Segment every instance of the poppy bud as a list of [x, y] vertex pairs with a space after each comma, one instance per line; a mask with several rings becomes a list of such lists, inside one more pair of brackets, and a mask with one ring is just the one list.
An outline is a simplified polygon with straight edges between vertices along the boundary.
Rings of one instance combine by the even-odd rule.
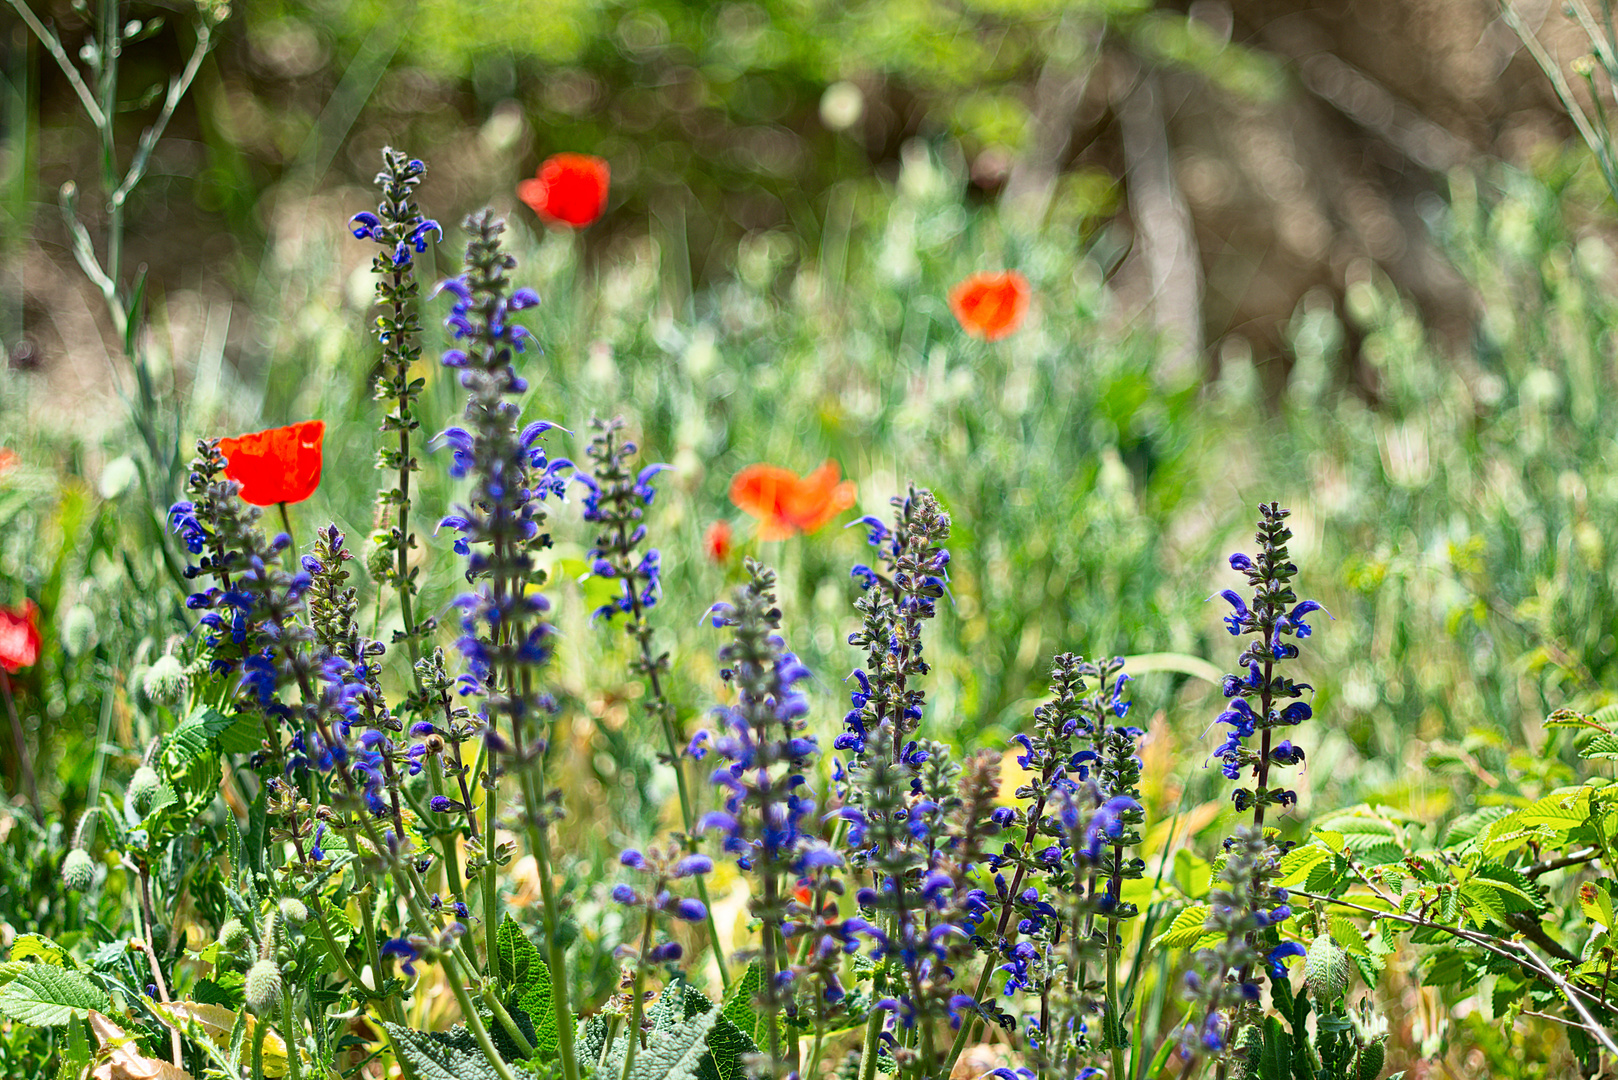
[[1356, 1071], [1356, 1080], [1379, 1080], [1385, 1061], [1385, 1041], [1388, 1036], [1384, 1035], [1361, 1048]]
[[94, 870], [93, 861], [87, 852], [80, 848], [72, 848], [65, 857], [62, 867], [62, 879], [68, 889], [79, 892], [87, 891], [93, 886]]
[[218, 937], [218, 942], [223, 949], [229, 952], [240, 952], [250, 944], [250, 936], [246, 927], [239, 919], [231, 918], [221, 926]]
[[175, 656], [166, 654], [156, 660], [146, 671], [142, 680], [142, 687], [145, 697], [153, 704], [169, 706], [177, 705], [184, 699], [189, 687], [189, 679], [183, 667]]
[[282, 919], [287, 923], [295, 926], [301, 925], [309, 919], [309, 913], [305, 904], [299, 899], [292, 897], [286, 897], [279, 902], [279, 911]]
[[160, 777], [151, 766], [142, 764], [135, 772], [129, 783], [126, 795], [129, 804], [138, 815], [146, 815], [162, 784]]
[[248, 1009], [258, 1017], [273, 1017], [280, 1010], [282, 991], [282, 979], [280, 971], [274, 961], [261, 958], [250, 967], [245, 980], [245, 997]]

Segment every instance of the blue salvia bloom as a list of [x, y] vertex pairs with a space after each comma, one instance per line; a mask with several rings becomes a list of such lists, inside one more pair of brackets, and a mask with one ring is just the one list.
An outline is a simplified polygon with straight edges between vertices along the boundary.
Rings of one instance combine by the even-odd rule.
[[1226, 854], [1209, 895], [1210, 913], [1204, 925], [1205, 932], [1220, 935], [1220, 941], [1193, 956], [1194, 968], [1186, 976], [1185, 988], [1192, 1005], [1187, 1022], [1180, 1032], [1181, 1049], [1187, 1056], [1218, 1055], [1234, 1050], [1238, 1035], [1233, 1017], [1261, 999], [1261, 987], [1255, 973], [1261, 962], [1272, 979], [1285, 976], [1284, 959], [1305, 954], [1297, 942], [1281, 942], [1262, 946], [1258, 943], [1267, 930], [1291, 918], [1287, 891], [1262, 885], [1278, 873], [1277, 850], [1258, 827], [1242, 826], [1225, 843]]
[[439, 223], [424, 217], [414, 201], [414, 191], [425, 171], [424, 163], [390, 147], [382, 151], [384, 167], [374, 180], [383, 195], [376, 214], [362, 213], [351, 219], [350, 226], [356, 238], [373, 240], [381, 247], [371, 267], [377, 279], [376, 305], [383, 310], [373, 325], [383, 352], [372, 379], [373, 397], [390, 403], [379, 427], [385, 441], [379, 449], [376, 468], [397, 475], [391, 485], [385, 481], [377, 496], [377, 526], [372, 537], [374, 546], [371, 566], [377, 578], [399, 590], [406, 634], [432, 632], [433, 619], [417, 623], [409, 605], [416, 592], [414, 573], [408, 569], [408, 552], [416, 543], [408, 525], [411, 500], [409, 475], [421, 468], [410, 446], [410, 434], [420, 426], [414, 407], [426, 380], [410, 376], [421, 351], [414, 254], [425, 251], [428, 238], [442, 239]]
[[721, 808], [704, 815], [698, 831], [721, 834], [724, 847], [756, 881], [751, 911], [760, 920], [764, 976], [760, 999], [771, 1018], [769, 1056], [780, 1076], [782, 1060], [772, 1017], [792, 1004], [790, 985], [793, 975], [784, 953], [786, 932], [794, 914], [793, 883], [826, 856], [812, 825], [817, 825], [815, 795], [808, 784], [820, 752], [815, 739], [806, 730], [807, 700], [798, 686], [809, 674], [780, 636], [774, 572], [749, 558], [744, 565], [750, 581], [736, 590], [732, 602], [715, 604], [709, 611], [715, 628], [729, 628], [732, 639], [719, 649], [722, 677], [736, 689], [735, 703], [715, 710], [717, 728], [712, 739], [713, 751], [724, 763], [711, 774], [721, 795]]
[[442, 230], [437, 222], [424, 217], [414, 203], [413, 191], [427, 169], [423, 162], [388, 147], [383, 149], [384, 169], [376, 175], [375, 183], [382, 189], [382, 200], [375, 215], [365, 211], [350, 218], [350, 229], [357, 239], [372, 239], [385, 249], [377, 258], [384, 261], [387, 273], [412, 267], [413, 254], [425, 252], [428, 238], [442, 239]]
[[1138, 845], [1142, 839], [1137, 827], [1144, 821], [1139, 788], [1142, 764], [1137, 752], [1143, 729], [1125, 723], [1132, 704], [1123, 695], [1129, 676], [1123, 672], [1124, 658], [1117, 657], [1082, 666], [1082, 673], [1095, 681], [1097, 692], [1082, 701], [1082, 728], [1091, 746], [1075, 755], [1075, 774], [1079, 780], [1096, 778], [1097, 822], [1094, 831], [1103, 842], [1101, 858], [1096, 861], [1104, 885], [1099, 900], [1099, 913], [1118, 919], [1134, 917], [1138, 909], [1120, 899], [1122, 882], [1139, 878], [1145, 869], [1143, 859], [1123, 859], [1125, 849]]
[[360, 635], [356, 618], [357, 596], [344, 565], [354, 558], [336, 524], [318, 529], [312, 551], [301, 558], [301, 564], [312, 580], [308, 604], [316, 642], [324, 712], [329, 718], [333, 745], [324, 745], [318, 735], [309, 737], [311, 744], [320, 746], [316, 764], [323, 772], [332, 769], [340, 760], [347, 762], [355, 779], [360, 782], [367, 811], [390, 818], [389, 832], [401, 842], [407, 841], [400, 792], [405, 781], [421, 772], [425, 747], [419, 743], [406, 749], [399, 739], [404, 723], [389, 710], [380, 682], [384, 644]]
[[923, 656], [922, 625], [936, 614], [936, 602], [947, 592], [949, 552], [942, 546], [949, 536], [950, 518], [931, 491], [912, 487], [906, 497], [893, 497], [894, 526], [870, 515], [850, 524], [866, 527], [868, 541], [877, 549], [881, 571], [862, 564], [854, 567], [851, 574], [861, 583], [862, 593], [855, 604], [863, 626], [848, 638], [850, 645], [866, 650], [866, 666], [850, 675], [857, 687], [851, 694], [852, 709], [845, 718], [846, 729], [834, 745], [861, 758], [866, 752], [865, 743], [874, 727], [886, 722], [895, 728], [891, 744], [896, 761], [913, 751], [911, 738], [920, 726], [926, 694], [914, 681], [930, 670]]
[[261, 511], [238, 498], [238, 484], [224, 475], [225, 463], [216, 439], [199, 440], [187, 481], [187, 498], [172, 505], [167, 516], [173, 532], [183, 541], [189, 554], [201, 557], [187, 564], [184, 575], [189, 579], [211, 578], [214, 584], [201, 587], [186, 598], [187, 609], [203, 612], [199, 619], [214, 675], [236, 671], [255, 650], [256, 639], [250, 617], [252, 598], [238, 586], [237, 580], [247, 568], [245, 548], [256, 528]]
[[[1289, 512], [1272, 503], [1260, 506], [1256, 555], [1232, 554], [1229, 565], [1246, 576], [1251, 590], [1250, 602], [1232, 589], [1219, 594], [1233, 609], [1224, 620], [1233, 636], [1251, 635], [1237, 660], [1238, 673], [1224, 677], [1221, 689], [1229, 703], [1216, 722], [1227, 726], [1230, 733], [1214, 753], [1227, 777], [1235, 781], [1251, 774], [1255, 787], [1240, 786], [1232, 795], [1238, 810], [1253, 809], [1255, 824], [1262, 825], [1268, 805], [1288, 806], [1297, 800], [1294, 791], [1269, 782], [1271, 768], [1301, 763], [1304, 753], [1288, 740], [1277, 745], [1273, 739], [1274, 729], [1294, 726], [1312, 717], [1312, 709], [1300, 699], [1310, 685], [1296, 682], [1280, 671], [1280, 665], [1299, 656], [1295, 641], [1308, 637], [1312, 629], [1306, 617], [1323, 610], [1314, 600], [1299, 600], [1290, 583], [1298, 568], [1289, 560], [1286, 545], [1293, 535], [1284, 523]], [[1246, 742], [1257, 734], [1261, 745], [1255, 750]]]
[[619, 865], [640, 873], [643, 883], [640, 888], [628, 883], [620, 883], [611, 890], [610, 896], [618, 904], [646, 912], [641, 943], [620, 945], [617, 955], [634, 959], [637, 967], [643, 969], [678, 961], [682, 955], [682, 947], [672, 940], [652, 941], [657, 918], [692, 923], [703, 922], [707, 917], [706, 907], [699, 899], [674, 895], [670, 884], [712, 872], [714, 862], [706, 855], [686, 852], [680, 844], [672, 843], [666, 848], [650, 847], [644, 852], [637, 849], [626, 849], [620, 854]]
[[528, 387], [514, 367], [515, 356], [527, 348], [532, 338], [511, 316], [539, 302], [532, 290], [513, 289], [508, 276], [516, 261], [500, 247], [505, 224], [486, 209], [465, 220], [469, 234], [463, 274], [439, 287], [456, 300], [446, 321], [458, 345], [444, 353], [443, 364], [460, 371], [460, 382], [469, 392], [463, 426], [449, 427], [438, 439], [452, 450], [451, 476], [472, 480], [466, 502], [439, 523], [459, 533], [455, 548], [468, 559], [466, 575], [472, 589], [453, 601], [461, 611], [461, 634], [456, 645], [468, 662], [468, 674], [461, 679], [461, 692], [482, 696], [493, 750], [499, 712], [508, 714], [518, 739], [525, 719], [545, 701], [520, 689], [520, 674], [548, 662], [553, 628], [542, 618], [550, 607], [543, 596], [527, 587], [534, 565], [533, 552], [549, 545], [542, 501], [559, 492], [558, 469], [535, 443], [552, 424], [537, 421], [521, 428], [518, 398]]
[[[1182, 1033], [1182, 1047], [1213, 1053], [1228, 1050], [1242, 1034], [1234, 1029], [1242, 1001], [1258, 999], [1264, 971], [1257, 970], [1261, 959], [1272, 979], [1285, 975], [1280, 961], [1303, 952], [1298, 943], [1282, 941], [1275, 929], [1292, 917], [1286, 890], [1276, 886], [1282, 849], [1263, 828], [1268, 807], [1295, 804], [1296, 792], [1271, 781], [1271, 769], [1301, 764], [1305, 753], [1289, 739], [1275, 741], [1275, 729], [1292, 727], [1311, 717], [1311, 707], [1300, 699], [1310, 685], [1294, 681], [1279, 668], [1299, 655], [1296, 642], [1312, 632], [1306, 617], [1323, 610], [1314, 600], [1299, 600], [1290, 583], [1298, 568], [1290, 561], [1286, 545], [1293, 535], [1284, 523], [1289, 513], [1274, 502], [1260, 505], [1255, 555], [1232, 554], [1229, 565], [1246, 576], [1252, 593], [1248, 599], [1229, 589], [1220, 594], [1233, 609], [1225, 621], [1233, 636], [1250, 635], [1237, 660], [1238, 673], [1225, 676], [1222, 688], [1229, 705], [1218, 718], [1231, 732], [1215, 753], [1225, 775], [1238, 782], [1251, 775], [1254, 787], [1238, 786], [1233, 797], [1237, 810], [1253, 810], [1252, 827], [1241, 829], [1229, 840], [1206, 929], [1225, 935], [1226, 945], [1198, 953], [1186, 989], [1202, 1010], [1200, 1028]], [[1246, 742], [1256, 735], [1261, 740], [1256, 750]]]
[[652, 480], [670, 466], [654, 463], [633, 471], [630, 463], [637, 451], [636, 444], [622, 437], [623, 420], [619, 417], [609, 421], [591, 420], [595, 433], [585, 455], [591, 460], [591, 472], [575, 474], [574, 480], [587, 490], [582, 502], [582, 517], [600, 530], [587, 556], [593, 574], [616, 580], [620, 586], [614, 599], [596, 610], [596, 617], [609, 619], [628, 615], [630, 623], [638, 623], [642, 612], [655, 606], [661, 593], [661, 557], [657, 548], [637, 553], [647, 533], [642, 518], [656, 496]]

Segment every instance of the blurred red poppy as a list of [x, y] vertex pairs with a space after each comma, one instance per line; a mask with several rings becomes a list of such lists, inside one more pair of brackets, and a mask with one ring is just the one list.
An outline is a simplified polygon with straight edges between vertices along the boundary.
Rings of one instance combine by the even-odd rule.
[[729, 522], [722, 519], [712, 523], [706, 531], [704, 537], [704, 551], [711, 562], [720, 563], [727, 561], [732, 551], [733, 531]]
[[39, 659], [42, 641], [37, 622], [39, 609], [29, 600], [24, 600], [20, 608], [0, 607], [0, 665], [7, 673], [15, 673], [22, 668], [34, 665]]
[[18, 455], [14, 452], [4, 447], [0, 447], [0, 476], [4, 475], [16, 467], [19, 461]]
[[760, 540], [780, 540], [797, 534], [815, 532], [837, 515], [854, 504], [856, 488], [852, 481], [839, 481], [840, 469], [836, 462], [827, 461], [807, 476], [801, 477], [787, 469], [763, 463], [744, 467], [733, 480], [729, 496], [736, 505], [761, 521], [758, 536]]
[[240, 485], [239, 495], [244, 501], [261, 506], [299, 502], [309, 497], [321, 482], [324, 421], [315, 420], [235, 437], [221, 438], [219, 447], [226, 460], [225, 475]]
[[559, 153], [542, 163], [536, 178], [519, 182], [517, 189], [518, 197], [547, 222], [581, 228], [595, 222], [603, 212], [608, 194], [610, 170], [607, 161], [593, 156], [574, 153]]
[[1015, 331], [1026, 316], [1031, 295], [1029, 281], [1015, 270], [999, 273], [983, 272], [971, 275], [953, 288], [948, 296], [951, 309], [968, 334], [991, 341], [1003, 338]]

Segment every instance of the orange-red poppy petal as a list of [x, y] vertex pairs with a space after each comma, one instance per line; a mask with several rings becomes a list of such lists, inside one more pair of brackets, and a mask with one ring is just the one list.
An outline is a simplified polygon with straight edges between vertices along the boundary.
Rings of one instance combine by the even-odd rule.
[[605, 208], [610, 182], [610, 168], [605, 160], [589, 155], [574, 153], [559, 153], [543, 162], [536, 177], [519, 183], [517, 193], [520, 199], [549, 223], [581, 228], [598, 220]]
[[854, 503], [856, 486], [850, 481], [839, 482], [840, 468], [829, 460], [805, 478], [778, 466], [759, 464], [749, 466], [738, 472], [731, 485], [731, 499], [737, 506], [761, 521], [757, 535], [760, 540], [780, 540], [799, 533], [816, 531]]
[[1031, 289], [1027, 278], [1014, 270], [998, 273], [982, 272], [969, 276], [950, 291], [949, 300], [952, 311], [968, 334], [992, 341], [1004, 338], [1016, 330], [1026, 316], [1031, 296]]
[[260, 506], [299, 502], [309, 497], [319, 485], [322, 472], [323, 421], [314, 420], [235, 437], [221, 438], [219, 447], [226, 460], [225, 475], [239, 484], [239, 495], [244, 501]]
[[9, 673], [15, 673], [22, 668], [32, 666], [38, 662], [42, 646], [42, 639], [37, 625], [38, 609], [31, 600], [25, 600], [19, 609], [0, 607], [0, 667]]

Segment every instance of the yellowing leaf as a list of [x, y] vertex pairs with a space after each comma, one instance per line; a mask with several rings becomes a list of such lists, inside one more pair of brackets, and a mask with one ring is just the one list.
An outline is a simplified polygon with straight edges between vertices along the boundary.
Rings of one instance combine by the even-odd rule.
[[189, 1072], [168, 1062], [147, 1057], [141, 1051], [138, 1042], [103, 1014], [90, 1009], [88, 1016], [90, 1026], [100, 1045], [98, 1055], [100, 1062], [91, 1073], [92, 1080], [193, 1080]]
[[[223, 1053], [228, 1053], [232, 1034], [241, 1013], [221, 1006], [186, 1000], [166, 1004], [147, 998], [146, 1003], [158, 1016], [180, 1030], [205, 1039]], [[264, 1074], [268, 1077], [281, 1077], [289, 1071], [285, 1043], [272, 1025], [265, 1037], [263, 1047]], [[257, 1020], [251, 1015], [245, 1015], [245, 1031], [248, 1044], [252, 1043]]]

